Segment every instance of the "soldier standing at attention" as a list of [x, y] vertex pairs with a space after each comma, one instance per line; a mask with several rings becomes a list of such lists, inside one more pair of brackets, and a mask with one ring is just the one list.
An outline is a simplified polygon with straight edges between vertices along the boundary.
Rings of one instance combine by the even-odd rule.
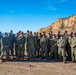
[[21, 57], [22, 60], [24, 60], [24, 56], [25, 46], [25, 38], [22, 32], [21, 31], [17, 39], [18, 51], [18, 55], [17, 53], [18, 57], [17, 55], [18, 59], [19, 61]]
[[39, 42], [38, 44], [39, 40], [38, 42], [38, 37], [36, 32], [34, 32], [34, 36], [35, 42], [35, 56], [39, 57]]
[[41, 59], [45, 58], [44, 57], [44, 53], [46, 58], [47, 60], [48, 58], [48, 53], [47, 55], [48, 50], [47, 46], [48, 48], [48, 39], [45, 34], [45, 32], [43, 32], [43, 36], [41, 40], [40, 39], [41, 51]]
[[66, 60], [65, 62], [66, 58], [66, 40], [65, 40], [63, 35], [61, 35], [60, 39], [57, 41], [58, 51], [59, 58], [61, 61], [63, 56], [63, 61], [65, 64]]
[[50, 33], [50, 37], [51, 39], [53, 35], [53, 31], [51, 31]]
[[64, 34], [66, 42], [66, 51], [68, 56], [67, 59], [70, 60], [71, 60], [71, 51], [69, 41], [69, 36], [66, 30], [64, 33]]
[[[40, 52], [41, 48], [40, 41], [42, 38], [42, 34], [40, 32], [38, 36], [39, 46], [39, 54], [41, 54]], [[40, 55], [40, 56], [41, 56], [42, 55]]]
[[19, 33], [17, 33], [15, 37], [14, 44], [15, 42], [15, 54], [17, 58], [18, 55], [18, 48], [17, 39], [19, 35]]
[[50, 41], [49, 43], [50, 39], [50, 35], [51, 36], [49, 32], [47, 37], [48, 39], [48, 56], [49, 58], [50, 48]]
[[25, 49], [28, 54], [28, 50], [27, 39], [30, 35], [30, 33], [28, 29], [26, 35], [24, 35], [26, 43], [25, 45]]
[[71, 48], [71, 54], [72, 62], [74, 62], [75, 61], [76, 63], [76, 33], [75, 35], [74, 33], [73, 38], [72, 37], [70, 41], [69, 41]]
[[61, 33], [62, 32], [58, 31], [57, 38], [60, 39]]
[[56, 60], [57, 58], [57, 42], [56, 35], [54, 35], [53, 34], [52, 39], [49, 40], [50, 44], [50, 57], [52, 60], [53, 54], [54, 52], [55, 58]]
[[31, 30], [28, 38], [27, 36], [27, 40], [28, 52], [28, 59], [29, 61], [32, 57], [34, 61], [35, 59], [35, 39], [33, 35], [32, 36], [32, 32]]
[[9, 37], [7, 37], [7, 33], [4, 33], [4, 35], [1, 40], [1, 53], [0, 57], [1, 61], [4, 55], [5, 50], [6, 52], [6, 57], [8, 61], [9, 59], [9, 48], [10, 42], [9, 41]]
[[11, 54], [13, 57], [14, 53], [14, 37], [13, 30], [11, 30], [10, 33], [10, 46]]

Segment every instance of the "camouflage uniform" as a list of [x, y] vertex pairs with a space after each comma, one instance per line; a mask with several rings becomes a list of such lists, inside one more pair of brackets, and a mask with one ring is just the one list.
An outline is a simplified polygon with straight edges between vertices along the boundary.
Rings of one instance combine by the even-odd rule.
[[25, 46], [26, 51], [28, 54], [28, 50], [27, 39], [29, 36], [29, 34], [26, 34], [24, 35], [26, 43]]
[[14, 40], [15, 46], [15, 54], [17, 58], [18, 55], [18, 47], [17, 40], [18, 36], [16, 36]]
[[50, 44], [50, 58], [54, 57], [53, 56], [53, 52], [55, 56], [55, 59], [57, 59], [57, 39], [55, 38], [53, 38], [49, 40]]
[[41, 49], [41, 53], [42, 59], [44, 57], [44, 53], [45, 53], [45, 57], [48, 58], [48, 53], [47, 55], [48, 50], [47, 45], [48, 47], [48, 39], [45, 35], [45, 37], [41, 37], [43, 38], [40, 40]]
[[39, 54], [42, 54], [40, 53], [41, 47], [40, 42], [42, 38], [42, 34], [41, 36], [38, 36], [38, 40], [39, 46]]
[[18, 50], [17, 52], [19, 53], [17, 54], [18, 56], [17, 55], [18, 59], [19, 61], [21, 57], [23, 61], [24, 60], [24, 56], [25, 46], [25, 37], [23, 36], [18, 36], [17, 40]]
[[39, 58], [39, 45], [38, 36], [34, 36], [35, 42], [35, 56], [38, 56]]
[[71, 58], [71, 48], [69, 42], [69, 36], [67, 35], [66, 34], [64, 39], [66, 40], [66, 50], [68, 57], [67, 59], [70, 60]]
[[71, 44], [69, 45], [74, 47], [71, 47], [71, 52], [71, 56], [73, 63], [75, 61], [76, 63], [76, 38], [72, 37], [74, 38], [70, 38], [69, 43]]
[[62, 60], [62, 56], [63, 56], [63, 60], [65, 63], [66, 57], [66, 49], [65, 51], [66, 45], [66, 41], [63, 37], [62, 39], [60, 38], [57, 42], [58, 47], [58, 51], [59, 59]]
[[[29, 35], [27, 39], [28, 52], [28, 59], [31, 59], [29, 58], [33, 57], [34, 60], [35, 58], [35, 40], [33, 36]], [[32, 55], [32, 56], [31, 56], [31, 55]]]
[[13, 35], [9, 36], [10, 43], [10, 47], [9, 47], [11, 51], [11, 54], [13, 57], [14, 53], [14, 49], [13, 51], [14, 47], [14, 35], [12, 34]]
[[2, 59], [4, 54], [4, 51], [6, 51], [6, 56], [8, 60], [9, 58], [9, 44], [10, 46], [9, 38], [7, 37], [3, 37], [1, 40], [1, 54], [0, 58]]

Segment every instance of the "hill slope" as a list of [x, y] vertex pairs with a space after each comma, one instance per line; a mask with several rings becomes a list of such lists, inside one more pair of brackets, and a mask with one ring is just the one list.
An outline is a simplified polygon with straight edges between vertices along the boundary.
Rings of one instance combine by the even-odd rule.
[[52, 23], [51, 25], [45, 28], [42, 28], [38, 30], [39, 34], [41, 32], [42, 33], [44, 31], [47, 33], [51, 31], [51, 30], [55, 33], [57, 33], [60, 29], [61, 32], [65, 32], [63, 31], [67, 30], [69, 34], [71, 32], [76, 32], [76, 15], [72, 15], [72, 16], [65, 18], [61, 18]]

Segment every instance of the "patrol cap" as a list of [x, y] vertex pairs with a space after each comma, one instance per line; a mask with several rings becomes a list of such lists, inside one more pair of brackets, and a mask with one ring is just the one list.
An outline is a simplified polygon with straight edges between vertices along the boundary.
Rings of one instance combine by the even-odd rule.
[[42, 34], [40, 33], [39, 33], [40, 35]]
[[21, 33], [23, 34], [23, 30]]
[[56, 37], [56, 34], [52, 35], [55, 37]]
[[43, 33], [45, 33], [44, 30]]
[[64, 32], [67, 33], [67, 30]]
[[32, 31], [30, 31], [30, 34], [32, 34]]
[[26, 31], [29, 32], [29, 30]]
[[49, 32], [53, 33], [53, 31], [51, 31]]
[[50, 32], [47, 34], [50, 35]]
[[45, 35], [45, 33], [42, 34]]
[[36, 32], [33, 33], [36, 34]]
[[39, 33], [37, 32], [36, 32], [37, 34]]
[[21, 33], [21, 31], [18, 32]]

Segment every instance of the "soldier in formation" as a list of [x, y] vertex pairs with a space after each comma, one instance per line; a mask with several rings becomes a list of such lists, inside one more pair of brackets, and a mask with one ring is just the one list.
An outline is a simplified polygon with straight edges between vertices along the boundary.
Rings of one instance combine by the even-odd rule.
[[54, 58], [54, 59], [58, 60], [59, 59], [61, 61], [66, 62], [66, 60], [72, 60], [72, 62], [76, 62], [76, 33], [75, 35], [72, 31], [71, 33], [70, 36], [66, 30], [62, 35], [60, 31], [58, 31], [58, 34], [54, 34], [53, 31], [50, 31], [47, 36], [45, 32], [41, 33], [34, 32], [34, 34], [32, 33], [33, 32], [28, 30], [27, 33], [23, 33], [22, 31], [17, 32], [16, 36], [15, 34], [14, 36], [12, 29], [8, 35], [6, 34], [8, 33], [4, 33], [3, 37], [0, 31], [0, 60], [2, 60], [5, 52], [6, 52], [6, 54], [7, 60], [12, 59], [14, 58], [10, 58], [10, 56], [14, 57], [15, 54], [15, 57], [19, 60], [24, 60], [24, 58], [27, 51], [27, 56], [25, 57], [29, 60], [34, 59], [35, 61], [35, 58], [46, 59], [50, 59], [50, 60]]

